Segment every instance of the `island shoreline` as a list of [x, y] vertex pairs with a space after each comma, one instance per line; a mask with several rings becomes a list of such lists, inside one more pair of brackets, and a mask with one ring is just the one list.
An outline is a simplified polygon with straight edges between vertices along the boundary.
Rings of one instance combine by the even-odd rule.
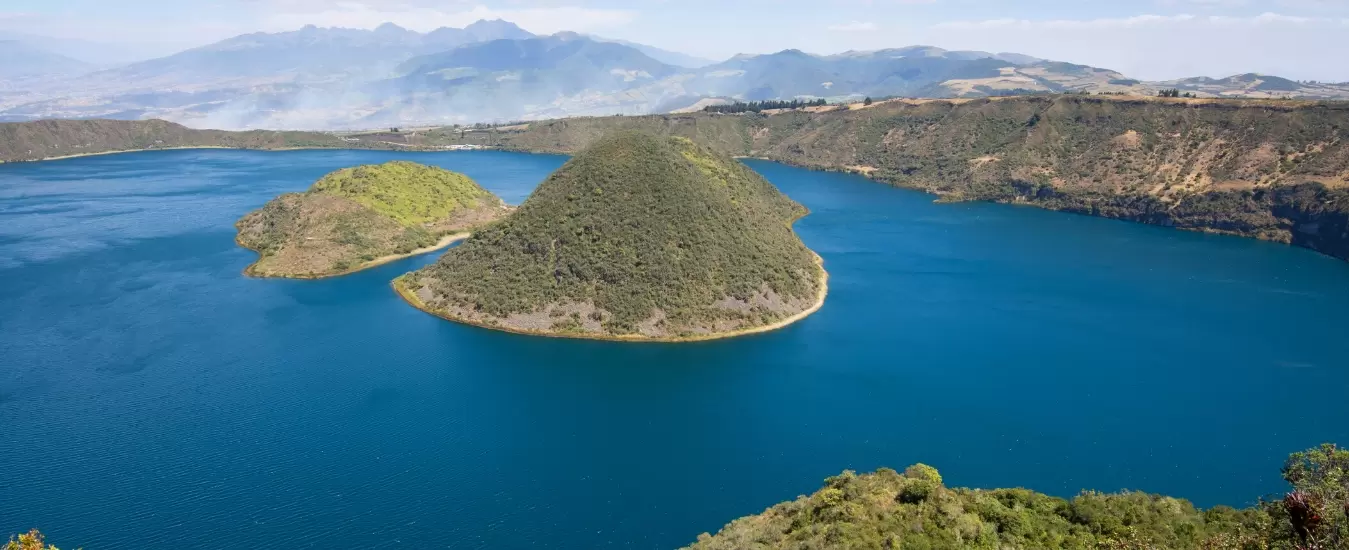
[[824, 307], [825, 298], [829, 296], [829, 272], [824, 269], [824, 259], [815, 253], [815, 265], [820, 269], [820, 288], [815, 297], [815, 303], [796, 314], [771, 324], [728, 332], [720, 332], [693, 336], [655, 337], [635, 335], [626, 335], [618, 336], [563, 333], [503, 327], [449, 316], [433, 310], [403, 283], [403, 277], [399, 277], [390, 283], [395, 293], [411, 306], [429, 315], [459, 324], [525, 336], [539, 336], [572, 340], [592, 340], [608, 342], [646, 343], [655, 344], [678, 344], [696, 342], [707, 342], [765, 333], [784, 328], [810, 316]]
[[[608, 335], [574, 334], [503, 327], [449, 316], [431, 309], [420, 297], [402, 282], [407, 273], [389, 283], [396, 294], [411, 306], [427, 314], [453, 323], [526, 336], [539, 336], [572, 340], [594, 340], [599, 341], [662, 344], [673, 344], [722, 340], [770, 332], [787, 327], [819, 311], [829, 294], [829, 271], [824, 268], [824, 258], [812, 249], [809, 254], [815, 257], [815, 268], [820, 270], [820, 287], [815, 294], [815, 303], [789, 317], [761, 326], [737, 330], [690, 336], [656, 337], [633, 335], [612, 336]], [[789, 228], [811, 213], [807, 212], [787, 224]]]
[[[356, 266], [347, 270], [330, 274], [312, 275], [284, 275], [258, 272], [255, 268], [262, 259], [260, 255], [258, 260], [243, 269], [243, 274], [248, 277], [262, 279], [284, 279], [315, 280], [339, 277], [349, 275], [396, 261], [433, 252], [444, 249], [471, 236], [470, 232], [461, 232], [443, 236], [437, 243], [402, 254], [394, 254], [382, 256]], [[235, 242], [241, 247], [256, 251], [241, 242], [236, 234]]]

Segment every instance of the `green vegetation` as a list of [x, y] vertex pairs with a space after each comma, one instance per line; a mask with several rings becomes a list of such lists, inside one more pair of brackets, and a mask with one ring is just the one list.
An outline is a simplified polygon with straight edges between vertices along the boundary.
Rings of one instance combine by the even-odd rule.
[[0, 548], [0, 550], [59, 550], [58, 548], [47, 544], [43, 535], [36, 528], [25, 534], [21, 534], [16, 537], [11, 537], [4, 547]]
[[1158, 97], [1171, 98], [1196, 98], [1195, 93], [1187, 92], [1182, 93], [1179, 89], [1172, 88], [1170, 89], [1166, 89], [1160, 90], [1157, 94]]
[[117, 151], [131, 151], [191, 147], [223, 147], [245, 149], [329, 148], [344, 147], [348, 143], [331, 134], [315, 132], [246, 131], [242, 132], [191, 129], [177, 124], [160, 120], [129, 121], [117, 120], [45, 120], [19, 123], [0, 123], [0, 162], [35, 160], [52, 157], [93, 154]]
[[393, 161], [380, 165], [360, 166], [338, 170], [325, 176], [312, 186], [308, 193], [325, 193], [349, 198], [381, 215], [391, 218], [406, 226], [432, 223], [449, 217], [457, 210], [478, 208], [482, 203], [495, 201], [495, 197], [465, 175], [433, 167], [405, 161]]
[[501, 223], [482, 230], [433, 264], [400, 280], [401, 288], [418, 296], [425, 308], [451, 319], [516, 331], [658, 338], [696, 337], [764, 326], [814, 306], [823, 280], [814, 256], [794, 234], [789, 224], [806, 212], [746, 166], [685, 139], [656, 137], [643, 132], [618, 132], [583, 151], [543, 182], [517, 212]]
[[822, 98], [810, 101], [792, 100], [770, 100], [751, 102], [738, 102], [722, 105], [711, 105], [704, 108], [705, 112], [720, 113], [736, 113], [753, 112], [757, 113], [765, 110], [780, 109], [796, 109], [806, 107], [823, 106], [827, 105], [827, 101]]
[[507, 213], [501, 201], [464, 175], [401, 160], [378, 165], [341, 169], [322, 178], [305, 193], [286, 193], [238, 221], [238, 243], [259, 252], [261, 258], [246, 271], [254, 276], [317, 277], [339, 274], [366, 266], [385, 257], [407, 253], [436, 244], [442, 236], [476, 227]]
[[1068, 501], [1024, 489], [981, 490], [945, 487], [937, 470], [919, 463], [902, 473], [887, 469], [859, 476], [850, 471], [826, 480], [825, 487], [810, 496], [777, 505], [759, 515], [734, 520], [714, 536], [704, 534], [690, 548], [698, 550], [745, 549], [928, 549], [951, 548], [992, 549], [1027, 549], [1034, 548], [1123, 550], [1172, 549], [1239, 550], [1328, 550], [1349, 548], [1349, 451], [1328, 445], [1291, 456], [1283, 472], [1292, 489], [1284, 498], [1264, 500], [1256, 507], [1239, 510], [1223, 506], [1201, 511], [1185, 500], [1136, 492], [1109, 494], [1087, 491]]

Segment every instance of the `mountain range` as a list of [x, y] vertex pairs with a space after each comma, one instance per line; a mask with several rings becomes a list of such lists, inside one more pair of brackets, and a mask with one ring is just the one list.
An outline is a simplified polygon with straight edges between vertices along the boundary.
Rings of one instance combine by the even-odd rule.
[[927, 45], [820, 56], [792, 49], [764, 55], [739, 55], [718, 63], [645, 45], [567, 32], [539, 37], [507, 21], [495, 20], [420, 33], [387, 23], [372, 30], [308, 27], [288, 32], [246, 34], [165, 57], [110, 67], [82, 61], [46, 47], [54, 43], [30, 39], [0, 41], [0, 121], [64, 118], [168, 119], [197, 127], [331, 129], [454, 124], [591, 115], [658, 113], [694, 109], [708, 104], [775, 99], [859, 100], [864, 97], [975, 97], [1045, 93], [1101, 93], [1155, 95], [1159, 89], [1173, 88], [1203, 97], [1233, 96], [1349, 99], [1349, 84], [1303, 83], [1266, 75], [1239, 75], [1221, 79], [1191, 78], [1165, 82], [1143, 82], [1107, 69], [1041, 59], [1020, 54], [945, 50]]

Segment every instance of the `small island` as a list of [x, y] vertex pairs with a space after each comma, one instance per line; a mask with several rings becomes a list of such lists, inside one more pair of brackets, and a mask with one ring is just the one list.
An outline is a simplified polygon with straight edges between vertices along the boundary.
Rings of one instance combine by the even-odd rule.
[[722, 338], [772, 330], [806, 317], [823, 305], [828, 277], [818, 256], [803, 244], [790, 225], [808, 212], [742, 163], [687, 140], [626, 131], [606, 136], [551, 175], [508, 219], [480, 231], [431, 265], [395, 280], [395, 290], [412, 305], [448, 320], [517, 333], [563, 337], [640, 341], [689, 341]]
[[341, 169], [323, 177], [304, 193], [285, 193], [237, 221], [237, 244], [259, 252], [259, 259], [245, 270], [246, 276], [312, 279], [342, 275], [405, 257], [440, 249], [468, 236], [468, 231], [498, 220], [512, 210], [503, 201], [463, 174], [405, 161], [394, 161], [379, 165], [367, 165]]

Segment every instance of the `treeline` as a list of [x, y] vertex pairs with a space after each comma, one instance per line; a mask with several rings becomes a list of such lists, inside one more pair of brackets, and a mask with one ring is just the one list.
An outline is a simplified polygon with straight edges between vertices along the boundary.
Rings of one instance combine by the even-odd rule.
[[798, 100], [770, 100], [751, 102], [736, 102], [731, 104], [706, 106], [703, 111], [714, 113], [731, 113], [758, 112], [775, 109], [795, 109], [804, 107], [823, 106], [827, 105], [827, 101], [823, 98], [815, 100], [806, 101]]
[[812, 495], [779, 504], [758, 515], [730, 522], [716, 535], [703, 534], [690, 550], [737, 550], [750, 547], [763, 549], [856, 548], [934, 549], [939, 548], [999, 549], [1008, 548], [1059, 548], [1116, 550], [1349, 550], [1349, 451], [1329, 444], [1291, 455], [1281, 471], [1291, 490], [1242, 510], [1220, 505], [1204, 511], [1181, 499], [1130, 491], [1108, 494], [1088, 490], [1069, 500], [1021, 489], [978, 490], [946, 487], [938, 470], [920, 463], [901, 472], [885, 469], [861, 476], [849, 471], [827, 479], [824, 487]]
[[1179, 89], [1171, 89], [1163, 89], [1158, 92], [1158, 97], [1173, 98], [1196, 98], [1195, 93], [1187, 92], [1182, 93]]

